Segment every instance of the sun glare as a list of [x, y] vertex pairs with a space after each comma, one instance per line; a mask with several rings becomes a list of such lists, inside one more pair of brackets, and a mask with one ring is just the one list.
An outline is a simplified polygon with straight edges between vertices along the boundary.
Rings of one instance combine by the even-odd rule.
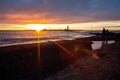
[[39, 31], [44, 29], [44, 27], [38, 24], [30, 24], [28, 25], [31, 30], [35, 30]]

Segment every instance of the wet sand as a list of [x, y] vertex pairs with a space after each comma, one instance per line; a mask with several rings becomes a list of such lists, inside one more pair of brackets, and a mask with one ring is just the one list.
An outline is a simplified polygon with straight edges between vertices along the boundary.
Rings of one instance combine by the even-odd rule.
[[[38, 44], [29, 44], [19, 45], [4, 47], [0, 47], [0, 79], [3, 80], [9, 79], [16, 80], [38, 80], [43, 79], [51, 75], [55, 75], [53, 74], [63, 69], [70, 65], [75, 63], [75, 62], [83, 59], [84, 60], [88, 60], [89, 62], [88, 58], [92, 53], [92, 49], [91, 46], [92, 42], [90, 41], [99, 40], [101, 39], [98, 37], [91, 37], [89, 38], [85, 38], [73, 40], [66, 40], [53, 42], [49, 42], [41, 43], [40, 46], [40, 57], [38, 57]], [[103, 54], [99, 54], [99, 56], [103, 56]], [[78, 63], [82, 65], [83, 62]], [[91, 64], [88, 62], [88, 63], [85, 64], [89, 64], [87, 65]], [[100, 52], [102, 51], [97, 51]], [[39, 60], [40, 58], [40, 62]], [[72, 77], [71, 79], [73, 79]]]

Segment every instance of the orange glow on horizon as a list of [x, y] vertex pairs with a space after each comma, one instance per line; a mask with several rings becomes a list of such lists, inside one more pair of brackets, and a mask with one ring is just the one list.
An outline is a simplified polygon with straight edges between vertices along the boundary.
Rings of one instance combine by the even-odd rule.
[[[45, 29], [64, 30], [67, 25], [69, 25], [71, 30], [91, 30], [91, 25], [93, 30], [102, 30], [103, 26], [104, 27], [110, 30], [120, 30], [120, 20], [109, 20], [103, 21], [93, 20], [93, 22], [82, 22], [77, 19], [83, 20], [86, 19], [90, 19], [83, 16], [77, 16], [73, 17], [73, 19], [72, 20], [66, 17], [66, 18], [59, 16], [60, 15], [54, 16], [48, 16], [48, 12], [36, 13], [34, 13], [30, 12], [30, 14], [26, 14], [23, 12], [19, 12], [21, 13], [12, 13], [4, 15], [9, 19], [6, 19], [4, 22], [4, 18], [0, 23], [0, 30], [40, 30]], [[78, 21], [73, 21], [76, 20]], [[116, 26], [118, 27], [115, 27]]]
[[34, 30], [35, 30], [39, 31], [44, 29], [44, 27], [38, 24], [30, 24], [28, 25], [29, 29]]
[[67, 26], [68, 25], [69, 25], [69, 29], [72, 30], [91, 30], [91, 26], [92, 28], [92, 30], [102, 30], [103, 28], [104, 27], [110, 30], [120, 30], [120, 21], [113, 21], [109, 22], [111, 21], [107, 22], [97, 22], [83, 23], [75, 23], [61, 24], [49, 24], [45, 23], [47, 24], [43, 24], [40, 22], [39, 24], [33, 23], [32, 24], [32, 20], [30, 24], [26, 23], [27, 24], [16, 24], [18, 23], [14, 24], [0, 24], [0, 30], [38, 30], [39, 31], [45, 29], [52, 30], [50, 29], [55, 30], [64, 30]]

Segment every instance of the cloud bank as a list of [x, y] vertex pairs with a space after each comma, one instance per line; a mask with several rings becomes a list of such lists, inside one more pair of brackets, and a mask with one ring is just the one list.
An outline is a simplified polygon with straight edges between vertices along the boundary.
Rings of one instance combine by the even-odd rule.
[[5, 23], [10, 24], [14, 24], [18, 23], [21, 24], [38, 23], [42, 23], [46, 24], [49, 23], [53, 24], [60, 23], [79, 23], [88, 22], [105, 21], [115, 21], [120, 20], [120, 0], [0, 0], [0, 23], [5, 24]]

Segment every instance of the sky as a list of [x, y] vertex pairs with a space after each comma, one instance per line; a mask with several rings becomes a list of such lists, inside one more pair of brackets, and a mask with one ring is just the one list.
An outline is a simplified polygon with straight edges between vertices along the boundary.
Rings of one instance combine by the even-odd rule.
[[97, 27], [102, 26], [116, 26], [111, 28], [114, 29], [120, 29], [119, 25], [120, 27], [120, 0], [0, 0], [0, 29], [28, 29], [28, 28], [30, 24], [39, 24], [40, 26], [48, 28], [48, 26], [55, 26], [55, 28], [59, 27], [59, 26], [63, 27], [69, 25], [73, 30], [75, 27], [80, 28], [78, 27], [83, 28], [90, 26]]

